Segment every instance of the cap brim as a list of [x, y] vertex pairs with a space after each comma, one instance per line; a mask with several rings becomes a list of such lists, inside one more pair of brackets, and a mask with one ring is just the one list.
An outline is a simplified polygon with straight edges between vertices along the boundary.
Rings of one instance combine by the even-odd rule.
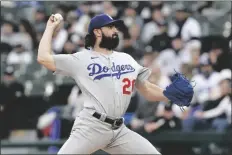
[[114, 20], [104, 25], [105, 26], [109, 25], [113, 25], [117, 27], [118, 28], [122, 28], [124, 25], [124, 21], [119, 19], [120, 20]]

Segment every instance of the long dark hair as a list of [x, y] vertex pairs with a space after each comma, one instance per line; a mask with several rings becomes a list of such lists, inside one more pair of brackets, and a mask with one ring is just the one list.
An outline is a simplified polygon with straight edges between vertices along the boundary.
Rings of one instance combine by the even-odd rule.
[[86, 35], [85, 38], [85, 48], [89, 50], [90, 50], [90, 47], [93, 48], [95, 44], [96, 40], [96, 37], [92, 31], [91, 33]]

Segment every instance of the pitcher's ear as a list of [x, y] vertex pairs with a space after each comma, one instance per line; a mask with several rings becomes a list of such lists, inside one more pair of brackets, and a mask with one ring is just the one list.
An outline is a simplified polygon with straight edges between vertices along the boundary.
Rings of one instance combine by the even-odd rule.
[[96, 37], [101, 37], [102, 35], [102, 33], [100, 29], [94, 29], [93, 32], [94, 33]]

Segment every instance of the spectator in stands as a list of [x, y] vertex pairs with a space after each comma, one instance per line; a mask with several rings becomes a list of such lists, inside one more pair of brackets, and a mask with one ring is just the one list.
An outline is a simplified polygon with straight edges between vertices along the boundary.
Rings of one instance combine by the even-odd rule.
[[154, 61], [158, 55], [158, 53], [154, 51], [153, 50], [151, 46], [146, 46], [143, 53], [143, 57], [141, 58], [140, 63], [141, 64], [145, 67], [152, 67], [152, 65]]
[[144, 126], [144, 130], [149, 133], [165, 130], [180, 130], [181, 128], [181, 123], [180, 119], [175, 116], [173, 111], [172, 110], [172, 104], [168, 103], [165, 106], [162, 116], [156, 118], [152, 121], [145, 124]]
[[168, 48], [170, 48], [171, 42], [170, 44], [171, 40], [171, 39], [168, 35], [167, 30], [168, 32], [168, 23], [166, 21], [158, 24], [160, 30], [160, 34], [156, 35], [153, 36], [149, 42], [148, 45], [152, 47], [154, 51], [159, 53]]
[[73, 120], [74, 120], [79, 112], [81, 111], [84, 106], [84, 97], [80, 89], [76, 84], [72, 89], [70, 95], [68, 97], [68, 103], [67, 108], [68, 106], [71, 110], [72, 108], [71, 116], [72, 114]]
[[[57, 13], [59, 13], [65, 18], [60, 27], [59, 31], [56, 32], [53, 37], [52, 43], [52, 47], [54, 54], [58, 54], [62, 53], [62, 51], [66, 42], [70, 39], [70, 36], [74, 34], [74, 38], [73, 41], [78, 43], [80, 40], [80, 43], [82, 38], [86, 33], [86, 27], [85, 27], [89, 20], [88, 13], [89, 6], [88, 6], [81, 4], [81, 7], [85, 7], [85, 9], [81, 10], [76, 10], [76, 7], [72, 5], [61, 4], [56, 6], [55, 11]], [[82, 14], [82, 12], [80, 12], [84, 10], [86, 14]]]
[[19, 25], [19, 33], [17, 33], [17, 37], [18, 37], [20, 41], [18, 42], [21, 43], [27, 50], [31, 51], [37, 48], [38, 44], [37, 38], [36, 36], [36, 32], [34, 28], [30, 22], [26, 19], [21, 19]]
[[191, 18], [191, 13], [190, 9], [186, 8], [183, 4], [179, 3], [180, 4], [176, 6], [175, 20], [174, 23], [171, 23], [169, 29], [170, 29], [169, 34], [169, 36], [174, 37], [179, 36], [177, 37], [181, 37], [181, 38], [184, 42], [188, 42], [192, 38], [200, 38], [201, 36], [201, 29], [200, 25], [198, 21], [192, 17]]
[[135, 24], [136, 25], [132, 25], [129, 29], [129, 32], [132, 43], [132, 45], [133, 47], [141, 52], [141, 50], [145, 49], [144, 48], [144, 45], [141, 40], [140, 37], [141, 31], [141, 27], [139, 27], [139, 26]]
[[66, 43], [66, 42], [68, 38], [68, 31], [64, 28], [64, 24], [62, 24], [61, 29], [57, 32], [53, 38], [52, 45], [52, 47], [54, 54], [58, 54], [61, 53], [65, 43]]
[[136, 60], [139, 60], [139, 51], [137, 50], [133, 47], [131, 38], [128, 36], [124, 36], [123, 43], [123, 45], [121, 51], [130, 55]]
[[133, 25], [129, 30], [129, 34], [125, 33], [123, 37], [122, 48], [119, 50], [130, 55], [136, 60], [139, 60], [142, 56], [142, 52], [143, 46], [138, 37], [139, 37], [140, 30], [139, 29], [138, 25]]
[[12, 65], [27, 65], [31, 63], [32, 63], [32, 53], [25, 48], [24, 45], [20, 44], [16, 45], [12, 51], [8, 54], [7, 59], [7, 64]]
[[45, 9], [43, 7], [39, 7], [35, 12], [34, 17], [34, 21], [33, 25], [37, 34], [37, 40], [39, 41], [41, 39], [42, 35], [43, 31], [44, 32], [46, 25], [46, 18]]
[[212, 7], [213, 1], [207, 1], [203, 2], [195, 5], [197, 6], [196, 9], [197, 12], [202, 13], [204, 10], [205, 8], [206, 10]]
[[117, 8], [113, 5], [111, 1], [104, 1], [103, 3], [103, 7], [104, 13], [108, 14], [110, 16], [115, 19], [119, 18], [118, 17], [119, 12]]
[[[7, 43], [2, 42], [1, 41], [0, 46], [1, 51], [0, 52], [1, 54], [6, 53], [6, 55], [12, 50], [12, 46], [11, 45]], [[2, 54], [2, 56], [3, 56], [3, 55]], [[4, 56], [5, 56], [5, 55], [4, 54]]]
[[129, 125], [130, 128], [135, 131], [139, 131], [143, 129], [145, 123], [152, 120], [154, 117], [155, 113], [157, 109], [158, 103], [152, 103], [148, 102], [142, 103], [140, 98], [139, 102], [140, 100], [137, 110], [136, 109], [135, 113], [132, 117], [131, 121]]
[[149, 22], [145, 24], [142, 30], [141, 36], [141, 40], [146, 44], [147, 44], [151, 41], [152, 37], [158, 35], [162, 34], [165, 28], [164, 25], [165, 27], [164, 23], [166, 23], [165, 19], [161, 11], [161, 8], [154, 8], [152, 11], [152, 21]]
[[231, 10], [231, 6], [229, 5], [231, 5], [229, 1], [222, 2], [220, 1], [205, 1], [207, 2], [203, 2], [202, 1], [203, 5], [199, 6], [197, 11], [199, 11], [201, 14], [203, 16], [211, 21], [219, 21], [216, 19], [218, 19], [222, 17], [224, 18], [223, 16], [227, 14], [225, 13], [230, 13], [229, 10]]
[[191, 65], [195, 67], [198, 67], [199, 65], [200, 55], [201, 49], [201, 45], [202, 47], [200, 40], [197, 38], [193, 38], [191, 39], [186, 43], [185, 44], [183, 49], [182, 58], [181, 58], [183, 63], [186, 63]]
[[[14, 70], [13, 66], [7, 66], [4, 72], [3, 80], [3, 84], [13, 93], [15, 97], [20, 97], [24, 95], [24, 87], [21, 83], [20, 84], [17, 80], [14, 75]], [[5, 95], [1, 96], [4, 97], [4, 96]]]
[[[13, 46], [20, 44], [24, 46], [24, 48], [28, 51], [32, 51], [37, 45], [36, 37], [36, 33], [35, 33], [34, 29], [28, 20], [21, 19], [19, 23], [19, 27], [13, 26], [15, 25], [11, 22], [7, 22], [2, 26], [1, 41], [9, 44]], [[17, 28], [20, 31], [16, 33]]]
[[[78, 19], [79, 17], [78, 13], [74, 10], [72, 10], [67, 13], [66, 20], [64, 25], [64, 29], [67, 30], [68, 34], [68, 37], [66, 42], [65, 43], [61, 53], [71, 53], [76, 52], [77, 46], [78, 43], [83, 44], [82, 41], [83, 43], [82, 39], [81, 34], [80, 34], [76, 32], [75, 33], [75, 28], [78, 23]], [[83, 31], [82, 32], [83, 34]], [[69, 49], [70, 48], [72, 49]]]
[[171, 9], [170, 5], [166, 2], [162, 1], [145, 1], [141, 3], [140, 3], [138, 8], [139, 8], [140, 15], [144, 20], [145, 23], [147, 23], [151, 21], [152, 19], [152, 11], [155, 9], [160, 9], [162, 13], [165, 18], [168, 17], [169, 17], [170, 13], [171, 13]]
[[[209, 67], [208, 69], [204, 68], [204, 72], [208, 75], [208, 80], [204, 81], [200, 77], [200, 75], [196, 75], [195, 77], [198, 76], [198, 78], [194, 78], [192, 79], [196, 79], [196, 86], [195, 95], [192, 101], [192, 105], [189, 111], [188, 116], [183, 122], [183, 130], [186, 131], [191, 131], [194, 129], [206, 129], [210, 126], [211, 122], [211, 121], [199, 119], [195, 117], [195, 112], [201, 110], [205, 111], [210, 109], [215, 108], [215, 104], [217, 107], [219, 103], [223, 101], [224, 96], [228, 95], [228, 93], [231, 89], [229, 87], [229, 82], [226, 88], [225, 86], [225, 82], [221, 82], [223, 77], [224, 78], [231, 78], [231, 71], [230, 71], [225, 74], [225, 72], [219, 73], [218, 72], [214, 73], [212, 71], [212, 65], [211, 67], [207, 66]], [[218, 90], [218, 86], [220, 86], [219, 92]], [[211, 72], [207, 72], [205, 71], [210, 71]], [[211, 77], [211, 81], [210, 83], [210, 79]], [[218, 120], [215, 122], [219, 122]], [[218, 114], [219, 115], [223, 113]], [[220, 110], [220, 105], [219, 108]], [[216, 117], [216, 112], [215, 115]]]
[[[212, 122], [211, 126], [219, 132], [223, 132], [231, 123], [231, 102], [232, 104], [231, 95], [231, 77], [230, 79], [228, 78], [224, 79], [224, 77], [220, 82], [220, 89], [222, 98], [217, 107], [214, 108], [206, 111], [196, 111], [194, 115], [199, 119], [208, 119], [212, 118], [214, 119]], [[226, 114], [226, 118], [219, 118], [218, 116], [222, 115], [224, 113]]]
[[124, 20], [126, 26], [129, 28], [133, 25], [138, 25], [141, 29], [143, 26], [143, 21], [139, 15], [137, 14], [136, 9], [137, 6], [134, 6], [132, 2], [128, 2], [128, 4], [125, 9], [124, 14], [122, 18], [122, 20]]
[[186, 57], [188, 57], [186, 51], [185, 49], [184, 51], [184, 44], [181, 38], [179, 37], [173, 37], [171, 41], [171, 46], [166, 46], [169, 48], [162, 50], [156, 59], [155, 59], [154, 63], [159, 65], [161, 68], [162, 73], [166, 75], [166, 76], [170, 76], [174, 74], [176, 70], [177, 71], [180, 72], [182, 64], [187, 63], [191, 64], [187, 61], [186, 63]]
[[[74, 10], [67, 12], [67, 22], [66, 20], [68, 27], [71, 27], [68, 29], [68, 33], [72, 33], [76, 34], [79, 38], [84, 37], [86, 34], [87, 29], [87, 25], [90, 19], [89, 15], [87, 14], [80, 14], [82, 13], [75, 10]], [[79, 40], [81, 40], [80, 38]]]
[[10, 21], [3, 21], [3, 24], [1, 26], [1, 43], [6, 43], [12, 46], [14, 45], [14, 42], [12, 42], [15, 38], [15, 33], [16, 35], [15, 31], [16, 27], [14, 23]]
[[0, 111], [1, 115], [0, 120], [1, 124], [0, 131], [0, 138], [3, 139], [8, 138], [11, 129], [13, 125], [12, 123], [14, 118], [13, 115], [12, 111], [15, 107], [13, 106], [18, 103], [17, 100], [18, 99], [24, 96], [24, 86], [20, 83], [17, 80], [14, 75], [14, 70], [13, 66], [7, 66], [4, 71], [0, 86], [0, 95], [1, 93], [0, 102]]
[[164, 17], [168, 17], [171, 13], [171, 8], [170, 4], [166, 3], [168, 2], [160, 1], [150, 1], [151, 7], [152, 8], [154, 9], [155, 8], [161, 9], [161, 11], [164, 16]]
[[96, 14], [94, 15], [102, 13], [103, 6], [102, 5], [102, 1], [92, 1], [91, 4], [91, 8], [90, 8], [92, 13]]
[[[78, 24], [78, 20], [80, 15], [79, 15], [77, 11], [73, 10], [72, 10], [68, 12], [66, 16], [65, 24], [65, 28], [68, 32], [69, 34], [73, 33], [77, 33], [79, 32], [75, 32], [75, 25]], [[83, 33], [82, 31], [81, 33]]]
[[181, 71], [184, 76], [188, 79], [192, 79], [193, 75], [193, 65], [185, 63], [183, 63], [181, 67]]
[[81, 38], [77, 35], [72, 33], [73, 34], [69, 34], [69, 35], [66, 42], [65, 43], [63, 48], [61, 54], [71, 54], [79, 51], [79, 48], [84, 46], [85, 45], [81, 46], [83, 45], [79, 42]]
[[12, 49], [12, 45], [11, 40], [15, 33], [14, 32], [14, 24], [12, 22], [8, 21], [3, 21], [5, 20], [1, 18], [1, 41], [0, 45], [1, 53], [9, 53]]
[[14, 103], [15, 99], [16, 98], [14, 93], [9, 87], [10, 84], [15, 80], [13, 76], [12, 77], [13, 71], [13, 67], [7, 67], [2, 78], [0, 86], [0, 95], [1, 93], [0, 102], [0, 115], [1, 113], [0, 121], [2, 125], [1, 124], [0, 131], [0, 138], [3, 139], [8, 138], [8, 137], [10, 133], [9, 113], [7, 113], [9, 110], [8, 106], [9, 107], [13, 107], [8, 105], [12, 105]]
[[24, 87], [21, 83], [17, 82], [16, 78], [14, 76], [14, 68], [11, 66], [7, 66], [4, 72], [4, 74], [2, 78], [2, 82], [0, 85], [0, 95], [1, 93], [0, 102], [0, 108], [1, 114], [0, 121], [2, 125], [1, 124], [0, 131], [0, 137], [1, 139], [8, 138], [9, 134], [10, 134], [10, 130], [12, 126], [12, 118], [13, 120], [12, 113], [12, 109], [16, 107], [13, 106], [18, 103], [16, 103], [17, 99], [24, 96]]
[[167, 76], [162, 73], [161, 67], [157, 64], [156, 64], [152, 66], [152, 72], [149, 78], [149, 81], [153, 83], [158, 85], [159, 87], [164, 88], [169, 85], [171, 81], [170, 80]]
[[77, 10], [77, 12], [79, 12], [81, 16], [82, 17], [87, 18], [85, 17], [92, 18], [91, 7], [91, 3], [93, 2], [89, 1], [82, 1], [78, 7]]
[[[212, 63], [213, 67], [216, 71], [220, 71], [225, 68], [230, 68], [231, 66], [230, 62], [231, 58], [231, 52], [229, 52], [229, 46], [228, 48], [226, 47], [223, 48], [221, 44], [217, 42], [213, 42], [212, 45], [212, 46], [208, 52], [203, 54], [202, 55], [201, 57], [205, 58], [203, 57], [209, 58]], [[226, 42], [226, 40], [223, 40], [223, 42]]]
[[217, 89], [219, 82], [220, 78], [220, 74], [213, 69], [212, 64], [212, 63], [208, 58], [204, 59], [202, 58], [200, 61], [200, 73], [196, 75], [193, 76], [192, 81], [194, 81], [196, 84], [195, 89], [195, 93], [192, 101], [193, 105], [195, 103], [202, 104], [206, 101], [211, 100], [213, 100], [219, 97], [220, 94], [216, 94], [213, 92]]

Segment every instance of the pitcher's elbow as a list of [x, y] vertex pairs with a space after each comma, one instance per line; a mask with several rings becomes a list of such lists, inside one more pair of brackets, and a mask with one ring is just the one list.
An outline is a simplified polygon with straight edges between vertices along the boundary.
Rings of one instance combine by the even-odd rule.
[[37, 56], [37, 62], [42, 65], [46, 64], [48, 60], [47, 59], [46, 57]]
[[146, 100], [150, 102], [154, 101], [154, 97], [153, 97], [150, 95], [146, 95], [144, 96]]
[[37, 62], [41, 64], [42, 64], [43, 60], [41, 57], [37, 56]]

